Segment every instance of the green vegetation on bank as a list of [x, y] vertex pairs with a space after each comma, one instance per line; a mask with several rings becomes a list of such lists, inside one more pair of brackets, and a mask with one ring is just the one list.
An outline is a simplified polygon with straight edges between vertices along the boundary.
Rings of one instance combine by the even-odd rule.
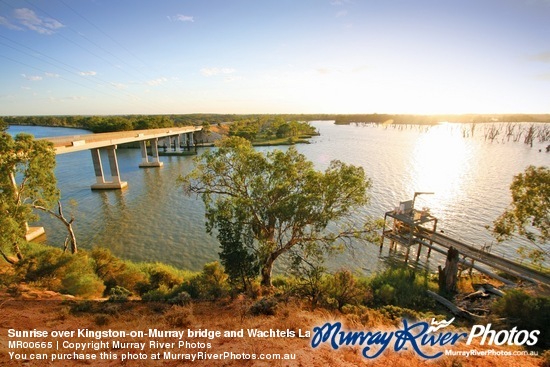
[[[27, 256], [12, 267], [5, 263], [0, 264], [0, 286], [16, 294], [19, 284], [26, 283], [37, 289], [49, 290], [72, 296], [95, 299], [100, 298], [122, 301], [132, 299], [137, 300], [179, 303], [191, 300], [217, 300], [235, 296], [243, 291], [239, 285], [231, 282], [222, 265], [217, 262], [205, 264], [202, 272], [190, 272], [160, 263], [138, 263], [116, 257], [108, 249], [96, 247], [91, 250], [82, 250], [75, 254], [64, 253], [61, 249], [38, 243], [28, 243], [21, 247]], [[245, 294], [254, 299], [276, 296], [278, 300], [293, 298], [306, 301], [313, 308], [319, 307], [346, 312], [368, 307], [389, 311], [394, 306], [393, 314], [399, 308], [408, 315], [419, 317], [417, 313], [435, 310], [434, 301], [423, 292], [427, 289], [434, 289], [438, 286], [429, 280], [426, 274], [419, 274], [405, 268], [388, 270], [370, 277], [356, 275], [347, 270], [340, 270], [332, 274], [323, 272], [315, 282], [307, 275], [276, 276], [271, 289], [261, 288], [259, 277], [251, 278], [251, 286]], [[310, 297], [315, 293], [315, 300]]]
[[338, 124], [349, 124], [354, 122], [373, 123], [418, 124], [433, 124], [444, 121], [466, 123], [505, 122], [550, 122], [550, 114], [457, 114], [435, 115], [389, 114], [372, 113], [372, 114], [238, 114], [178, 114], [156, 115], [132, 115], [98, 116], [65, 115], [55, 116], [0, 116], [0, 131], [3, 125], [23, 125], [69, 127], [88, 129], [94, 132], [103, 132], [158, 128], [176, 126], [200, 126], [207, 123], [211, 126], [226, 123], [244, 121], [259, 122], [280, 120], [285, 121], [304, 121], [333, 120]]
[[[240, 287], [230, 281], [222, 265], [217, 262], [205, 264], [201, 272], [184, 271], [162, 263], [138, 263], [120, 259], [104, 248], [95, 248], [89, 251], [83, 250], [76, 254], [67, 254], [56, 248], [42, 244], [30, 243], [23, 246], [26, 257], [14, 266], [9, 266], [5, 263], [0, 264], [0, 287], [17, 296], [21, 284], [27, 284], [36, 289], [49, 290], [72, 296], [95, 299], [100, 298], [109, 302], [125, 302], [131, 300], [186, 305], [193, 301], [222, 301], [242, 294]], [[436, 280], [426, 273], [405, 267], [397, 267], [369, 276], [359, 276], [345, 269], [334, 272], [307, 273], [275, 276], [272, 289], [262, 288], [258, 278], [252, 279], [252, 285], [244, 295], [250, 299], [250, 314], [276, 315], [278, 305], [292, 300], [309, 309], [322, 308], [355, 316], [358, 322], [366, 323], [373, 320], [398, 325], [403, 318], [418, 320], [436, 317], [448, 319], [452, 316], [442, 309], [426, 294], [426, 290], [437, 290]], [[548, 347], [550, 332], [550, 297], [530, 294], [521, 290], [510, 290], [500, 299], [491, 305], [488, 322], [492, 322], [495, 328], [514, 328], [541, 330], [538, 347]], [[75, 304], [78, 309], [87, 305]]]
[[292, 144], [298, 142], [305, 142], [305, 139], [317, 134], [317, 130], [307, 122], [303, 122], [294, 120], [288, 121], [282, 117], [278, 116], [274, 118], [266, 116], [256, 118], [240, 119], [231, 123], [229, 130], [229, 136], [237, 136], [243, 138], [252, 142], [256, 145]]

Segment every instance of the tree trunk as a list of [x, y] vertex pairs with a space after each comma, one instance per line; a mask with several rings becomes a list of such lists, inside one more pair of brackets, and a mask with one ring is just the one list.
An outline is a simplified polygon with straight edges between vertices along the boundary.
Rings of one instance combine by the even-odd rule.
[[66, 227], [68, 232], [67, 238], [65, 242], [65, 251], [67, 248], [67, 246], [70, 242], [71, 252], [74, 254], [78, 252], [77, 240], [72, 225], [74, 221], [74, 218], [71, 214], [71, 219], [69, 220], [65, 217], [63, 212], [62, 205], [60, 201], [58, 201], [58, 213], [56, 213], [52, 210], [40, 205], [33, 205], [33, 208], [41, 210], [46, 212], [60, 220]]
[[271, 276], [272, 272], [273, 264], [276, 258], [276, 257], [273, 253], [268, 256], [268, 257], [262, 267], [261, 272], [261, 285], [265, 287], [272, 287]]
[[451, 247], [450, 247], [447, 253], [447, 257], [445, 265], [445, 268], [441, 269], [441, 266], [438, 267], [439, 277], [439, 285], [440, 291], [447, 292], [456, 292], [457, 290], [458, 273], [459, 251]]

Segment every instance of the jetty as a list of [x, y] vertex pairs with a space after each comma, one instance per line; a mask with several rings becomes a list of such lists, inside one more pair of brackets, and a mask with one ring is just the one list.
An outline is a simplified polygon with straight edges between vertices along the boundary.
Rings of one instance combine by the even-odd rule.
[[[550, 276], [537, 270], [501, 256], [497, 255], [437, 232], [438, 219], [430, 213], [428, 209], [418, 210], [414, 208], [414, 200], [401, 202], [399, 207], [385, 213], [380, 246], [381, 251], [387, 238], [390, 243], [390, 250], [396, 249], [397, 244], [405, 248], [405, 262], [409, 261], [411, 247], [418, 246], [416, 261], [420, 256], [424, 246], [428, 249], [427, 256], [430, 257], [432, 250], [446, 255], [450, 248], [456, 249], [460, 255], [460, 263], [471, 272], [473, 269], [490, 276], [506, 284], [512, 285], [514, 283], [490, 270], [486, 267], [494, 269], [520, 279], [550, 286]], [[416, 197], [420, 193], [414, 193]]]

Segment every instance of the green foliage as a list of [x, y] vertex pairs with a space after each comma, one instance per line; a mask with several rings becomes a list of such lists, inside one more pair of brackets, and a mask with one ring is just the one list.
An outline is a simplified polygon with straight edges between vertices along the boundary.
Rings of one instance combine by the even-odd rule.
[[132, 292], [123, 287], [119, 286], [115, 286], [109, 290], [109, 296], [108, 301], [113, 302], [126, 302], [130, 296], [131, 296]]
[[7, 130], [8, 126], [8, 124], [3, 117], [0, 117], [0, 132], [2, 132], [6, 130]]
[[207, 151], [197, 158], [195, 169], [188, 176], [179, 178], [187, 192], [200, 194], [206, 206], [207, 230], [211, 232], [227, 222], [242, 223], [252, 235], [254, 250], [261, 265], [262, 285], [271, 287], [271, 273], [273, 265], [279, 256], [295, 247], [322, 246], [327, 249], [334, 245], [340, 240], [356, 236], [362, 230], [351, 224], [335, 233], [325, 233], [325, 228], [332, 222], [344, 223], [358, 207], [365, 205], [368, 201], [367, 191], [370, 186], [363, 169], [334, 160], [324, 172], [315, 171], [313, 164], [291, 147], [285, 152], [277, 150], [263, 154], [254, 150], [249, 142], [242, 138], [234, 137], [219, 142], [217, 150]]
[[391, 305], [387, 305], [380, 308], [380, 311], [383, 316], [388, 319], [400, 323], [404, 319], [411, 321], [415, 321], [420, 319], [419, 313], [414, 310], [397, 306]]
[[37, 244], [31, 244], [24, 247], [27, 256], [16, 264], [16, 269], [21, 281], [31, 282], [37, 285], [46, 287], [51, 290], [66, 294], [69, 294], [86, 298], [91, 297], [100, 297], [103, 293], [105, 287], [102, 281], [97, 276], [94, 271], [94, 261], [83, 252], [75, 255], [65, 254], [59, 249]]
[[506, 295], [497, 301], [492, 307], [492, 311], [500, 317], [505, 317], [512, 326], [516, 326], [520, 329], [535, 330], [540, 330], [540, 334], [538, 337], [539, 342], [536, 346], [549, 348], [550, 344], [550, 297], [546, 296], [532, 296], [521, 290], [513, 289], [506, 293]]
[[[548, 245], [550, 238], [550, 168], [542, 166], [540, 167], [529, 166], [524, 172], [514, 176], [510, 189], [512, 196], [512, 202], [509, 208], [494, 222], [493, 231], [494, 236], [500, 241], [510, 238], [515, 232], [523, 236], [533, 243], [543, 245]], [[540, 248], [532, 254], [528, 256], [536, 259], [547, 253], [548, 249]]]
[[218, 299], [226, 296], [229, 290], [228, 283], [228, 277], [220, 263], [216, 261], [204, 265], [202, 272], [191, 279], [182, 285], [181, 289], [189, 293], [192, 298], [201, 299]]
[[326, 288], [326, 273], [327, 269], [324, 265], [322, 256], [318, 252], [310, 255], [311, 259], [306, 259], [300, 256], [295, 256], [293, 265], [290, 269], [290, 273], [297, 279], [296, 287], [296, 291], [299, 296], [308, 299], [312, 308], [315, 309], [318, 305], [323, 303], [326, 298], [325, 290]]
[[93, 274], [89, 273], [83, 274], [74, 271], [66, 274], [65, 275], [62, 280], [62, 288], [60, 289], [61, 293], [65, 293], [86, 298], [101, 297], [103, 294], [105, 287], [102, 281]]
[[336, 302], [338, 310], [342, 311], [342, 308], [346, 305], [358, 305], [365, 298], [368, 291], [349, 270], [340, 270], [328, 278], [326, 284], [326, 292], [328, 297]]
[[184, 291], [177, 293], [172, 297], [168, 299], [168, 303], [182, 306], [186, 306], [190, 304], [192, 300], [192, 298], [190, 294]]
[[263, 116], [246, 118], [244, 117], [235, 121], [230, 125], [229, 136], [234, 136], [243, 138], [250, 141], [257, 141], [287, 138], [291, 139], [303, 136], [311, 136], [317, 134], [316, 129], [307, 122], [301, 122], [294, 120], [288, 121], [282, 116], [267, 116]]
[[[142, 265], [141, 270], [146, 276], [146, 281], [140, 283], [136, 286], [140, 295], [145, 296], [145, 294], [152, 292], [152, 294], [162, 293], [166, 295], [170, 294], [170, 292], [182, 283], [184, 279], [184, 272], [166, 264], [158, 263], [144, 264]], [[160, 290], [159, 292], [153, 292]]]
[[256, 256], [248, 249], [252, 248], [252, 237], [249, 231], [245, 231], [245, 225], [241, 222], [232, 223], [222, 217], [218, 221], [218, 232], [217, 237], [220, 242], [222, 250], [219, 254], [221, 262], [229, 278], [229, 283], [237, 290], [246, 292], [251, 290], [252, 283], [259, 273], [259, 265]]
[[19, 246], [26, 233], [26, 224], [39, 218], [31, 211], [34, 204], [50, 208], [59, 198], [59, 192], [56, 186], [56, 179], [54, 173], [55, 163], [55, 153], [51, 142], [36, 140], [30, 134], [18, 134], [14, 139], [8, 133], [0, 132], [0, 214], [0, 229], [0, 250], [4, 251], [8, 246], [20, 258]]
[[392, 305], [417, 310], [428, 309], [434, 307], [434, 301], [425, 293], [429, 286], [427, 277], [416, 273], [413, 270], [405, 268], [390, 268], [383, 272], [375, 275], [371, 278], [369, 285], [372, 290], [373, 298], [371, 302], [374, 306], [379, 306]]

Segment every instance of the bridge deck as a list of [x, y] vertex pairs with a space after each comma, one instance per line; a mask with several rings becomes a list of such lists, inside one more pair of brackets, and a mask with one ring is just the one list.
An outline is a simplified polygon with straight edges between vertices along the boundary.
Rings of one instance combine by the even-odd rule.
[[156, 129], [103, 133], [53, 137], [40, 138], [40, 140], [46, 140], [51, 141], [54, 145], [56, 154], [61, 154], [116, 145], [171, 136], [199, 131], [201, 131], [203, 127], [188, 126], [186, 127], [176, 127]]

